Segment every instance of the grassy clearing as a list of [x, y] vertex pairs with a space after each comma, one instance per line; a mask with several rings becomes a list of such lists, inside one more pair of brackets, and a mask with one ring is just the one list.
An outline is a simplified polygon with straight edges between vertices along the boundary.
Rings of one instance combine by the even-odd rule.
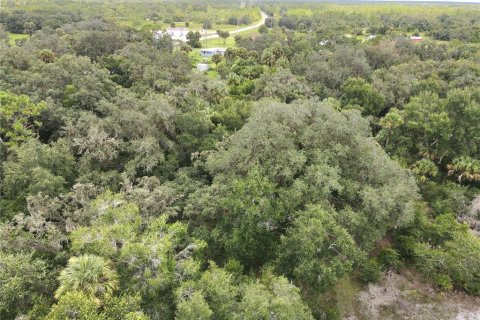
[[198, 62], [199, 63], [204, 63], [208, 64], [210, 69], [203, 74], [205, 74], [210, 78], [214, 79], [218, 79], [219, 78], [219, 74], [216, 70], [216, 64], [212, 63], [210, 58], [205, 58], [200, 55], [200, 48], [197, 48], [192, 50], [189, 54], [190, 60], [192, 64], [192, 68], [196, 70]]
[[480, 10], [480, 6], [476, 4], [470, 4], [464, 7], [461, 7], [447, 3], [443, 4], [428, 4], [426, 3], [412, 4], [380, 3], [366, 4], [352, 4], [316, 3], [306, 3], [304, 4], [294, 4], [286, 5], [287, 7], [288, 15], [305, 16], [309, 16], [320, 13], [324, 14], [339, 13], [357, 15], [366, 15], [377, 16], [383, 13], [391, 13], [402, 14], [412, 16], [437, 16], [443, 14], [457, 14], [461, 12], [467, 13]]
[[16, 41], [19, 40], [25, 40], [30, 36], [26, 34], [19, 34], [15, 33], [7, 32], [8, 38], [8, 42], [12, 45], [16, 45]]
[[[145, 31], [160, 30], [164, 29], [171, 28], [171, 25], [162, 22], [158, 22], [150, 20], [140, 20], [136, 19], [118, 18], [117, 23], [123, 26], [130, 27], [139, 30]], [[216, 30], [228, 31], [232, 31], [241, 28], [247, 27], [255, 24], [259, 21], [255, 21], [248, 25], [238, 25], [220, 24], [214, 24], [211, 29], [206, 30], [206, 34], [216, 34]], [[194, 22], [190, 22], [187, 27], [185, 22], [181, 21], [179, 22], [175, 22], [175, 27], [180, 28], [186, 28], [190, 31], [199, 31], [203, 30], [202, 35], [203, 36], [205, 31], [202, 23]]]
[[254, 28], [256, 29], [249, 30], [234, 34], [229, 37], [225, 40], [220, 38], [213, 39], [209, 39], [208, 41], [203, 40], [201, 41], [202, 47], [207, 48], [213, 47], [224, 48], [228, 48], [235, 47], [236, 45], [235, 40], [235, 36], [239, 35], [243, 37], [250, 36], [251, 34], [258, 33], [258, 28]]
[[189, 54], [190, 59], [191, 59], [193, 65], [194, 63], [195, 67], [197, 63], [204, 62], [204, 58], [200, 55], [200, 48], [195, 48], [197, 49], [193, 49]]
[[235, 46], [235, 40], [233, 36], [231, 36], [225, 40], [220, 38], [213, 39], [203, 40], [201, 42], [203, 48], [209, 48], [213, 47], [224, 48], [230, 48]]
[[209, 78], [214, 79], [219, 79], [219, 75], [217, 71], [216, 70], [216, 65], [210, 61], [212, 60], [210, 59], [201, 57], [199, 51], [201, 49], [195, 49], [195, 51], [191, 51], [189, 55], [192, 63], [192, 69], [196, 70], [198, 62], [199, 63], [204, 63], [208, 64], [210, 69], [208, 71], [204, 72], [203, 73], [207, 75]]
[[334, 290], [335, 294], [335, 298], [337, 302], [338, 310], [343, 318], [351, 317], [356, 315], [356, 307], [358, 295], [360, 288], [358, 284], [352, 281], [352, 279], [348, 277], [343, 277], [345, 278], [340, 279], [336, 285]]
[[210, 78], [214, 79], [218, 79], [219, 77], [218, 72], [215, 70], [210, 70], [208, 71], [207, 72], [207, 76]]
[[[225, 40], [220, 38], [205, 40], [201, 40], [202, 48], [210, 48], [214, 47], [219, 48], [231, 48], [236, 46], [235, 40], [235, 36], [239, 35], [245, 37], [258, 32], [258, 28], [254, 28], [256, 29], [249, 30], [239, 33], [233, 35], [229, 37]], [[192, 64], [192, 68], [195, 69], [198, 63], [207, 63], [211, 69], [204, 74], [213, 79], [218, 79], [219, 77], [218, 73], [215, 69], [215, 64], [211, 62], [211, 58], [203, 58], [200, 54], [201, 48], [194, 48], [189, 54], [190, 60]]]
[[242, 36], [250, 36], [251, 34], [258, 33], [258, 29], [260, 28], [253, 28], [255, 29], [248, 30], [238, 33], [234, 34], [233, 36], [239, 35]]

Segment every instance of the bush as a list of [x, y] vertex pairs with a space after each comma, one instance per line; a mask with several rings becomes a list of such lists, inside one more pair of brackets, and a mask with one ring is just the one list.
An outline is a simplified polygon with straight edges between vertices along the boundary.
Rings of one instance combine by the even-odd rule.
[[361, 268], [359, 278], [362, 282], [366, 284], [371, 283], [377, 283], [380, 279], [382, 273], [380, 264], [378, 262], [376, 258], [369, 258], [364, 264]]
[[434, 281], [437, 286], [441, 289], [445, 291], [448, 291], [452, 289], [453, 287], [452, 279], [447, 274], [443, 274], [441, 273], [434, 276]]
[[396, 238], [397, 244], [396, 242], [396, 247], [401, 256], [405, 259], [412, 259], [414, 256], [416, 242], [415, 237], [408, 235], [401, 235]]
[[[470, 294], [480, 295], [480, 239], [469, 230], [467, 225], [459, 223], [452, 214], [443, 214], [430, 221], [424, 213], [416, 217], [416, 221], [407, 229], [401, 230], [396, 238], [398, 248], [404, 257], [408, 257], [423, 274], [443, 290], [449, 290], [454, 286], [461, 288]], [[379, 259], [386, 265], [395, 266], [400, 260], [399, 253], [392, 249], [385, 249], [380, 255]]]
[[385, 248], [380, 252], [379, 257], [378, 256], [380, 262], [385, 268], [398, 270], [399, 269], [403, 266], [400, 255], [395, 249], [391, 248]]

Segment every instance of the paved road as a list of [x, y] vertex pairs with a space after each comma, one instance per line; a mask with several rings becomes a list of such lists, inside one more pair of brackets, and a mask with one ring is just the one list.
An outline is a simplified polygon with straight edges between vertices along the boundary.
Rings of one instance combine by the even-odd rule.
[[[252, 25], [251, 25], [230, 31], [229, 30], [230, 35], [232, 35], [246, 31], [258, 28], [263, 25], [268, 17], [268, 16], [265, 12], [261, 11], [261, 13], [262, 19], [258, 22]], [[203, 36], [202, 36], [200, 40], [202, 41], [219, 38], [218, 34], [214, 33]]]

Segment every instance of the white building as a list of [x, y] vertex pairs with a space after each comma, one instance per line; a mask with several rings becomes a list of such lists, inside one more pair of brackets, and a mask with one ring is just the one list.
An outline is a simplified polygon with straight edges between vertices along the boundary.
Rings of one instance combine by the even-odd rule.
[[411, 36], [410, 39], [412, 42], [420, 42], [424, 39], [420, 36]]
[[225, 54], [226, 49], [224, 48], [206, 48], [200, 50], [200, 55], [203, 57], [210, 57], [216, 54], [223, 55]]
[[202, 63], [198, 63], [197, 66], [197, 70], [200, 71], [205, 72], [203, 71], [208, 71], [209, 69], [209, 65], [207, 64]]
[[178, 40], [186, 42], [186, 36], [188, 32], [188, 28], [167, 28], [169, 29], [155, 31], [154, 36], [155, 40], [166, 34], [168, 34], [172, 39], [173, 40]]

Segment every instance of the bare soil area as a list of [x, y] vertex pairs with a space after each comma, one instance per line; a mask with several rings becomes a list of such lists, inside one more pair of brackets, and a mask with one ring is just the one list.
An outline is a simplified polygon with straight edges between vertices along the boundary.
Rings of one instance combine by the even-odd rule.
[[388, 272], [384, 277], [380, 284], [370, 284], [364, 289], [358, 292], [354, 308], [349, 314], [343, 314], [345, 320], [446, 320], [480, 320], [480, 298], [472, 297], [460, 292], [452, 292], [446, 293], [437, 291], [433, 289], [427, 284], [421, 281], [418, 275], [411, 272], [406, 272], [399, 274], [392, 272]]

